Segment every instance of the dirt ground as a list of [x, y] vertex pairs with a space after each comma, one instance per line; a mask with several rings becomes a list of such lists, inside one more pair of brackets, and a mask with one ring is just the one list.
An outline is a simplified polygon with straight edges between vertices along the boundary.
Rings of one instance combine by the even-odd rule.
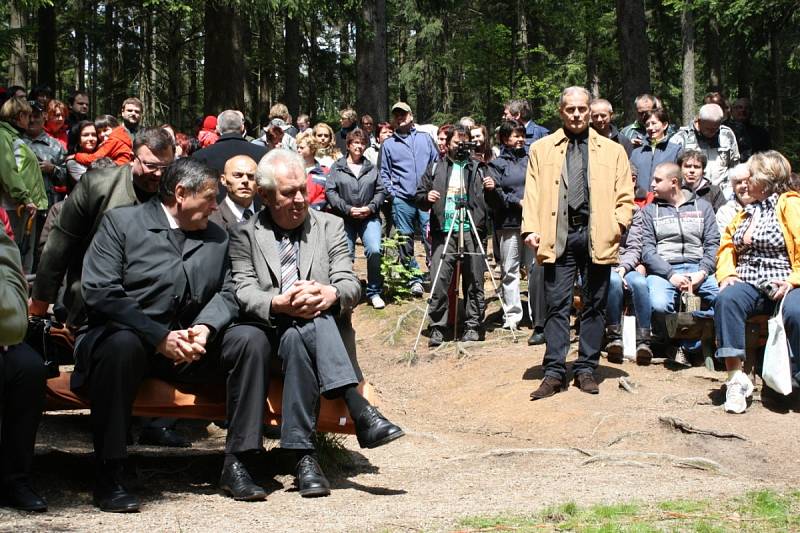
[[[542, 376], [543, 347], [527, 347], [528, 328], [513, 342], [508, 331], [490, 328], [484, 342], [472, 343], [459, 355], [451, 344], [431, 353], [423, 336], [416, 358], [409, 356], [425, 304], [419, 299], [379, 311], [362, 304], [355, 313], [360, 362], [368, 380], [378, 389], [382, 412], [405, 429], [407, 437], [375, 450], [360, 450], [354, 437], [345, 438], [350, 464], [329, 475], [334, 489], [328, 498], [302, 500], [293, 488], [292, 464], [273, 448], [252, 472], [270, 493], [265, 503], [239, 503], [221, 495], [216, 488], [222, 461], [223, 430], [182, 422], [180, 429], [194, 438], [194, 448], [180, 451], [131, 446], [133, 487], [144, 501], [141, 513], [130, 515], [101, 514], [91, 503], [92, 469], [87, 416], [74, 413], [46, 414], [39, 432], [34, 480], [51, 505], [48, 514], [32, 515], [0, 508], [0, 531], [341, 531], [450, 531], [462, 516], [531, 513], [549, 504], [573, 501], [579, 503], [727, 497], [765, 486], [780, 490], [800, 485], [800, 463], [795, 444], [800, 441], [797, 398], [779, 399], [767, 393], [759, 394], [747, 413], [737, 416], [724, 413], [720, 388], [725, 374], [697, 368], [676, 371], [663, 366], [613, 365], [600, 361], [600, 396], [584, 395], [576, 387], [543, 401], [529, 402], [529, 394]], [[734, 435], [723, 437], [681, 432], [659, 420], [671, 416], [699, 429]], [[624, 376], [638, 385], [634, 394], [619, 388], [618, 379]], [[497, 313], [496, 301], [488, 309]]]

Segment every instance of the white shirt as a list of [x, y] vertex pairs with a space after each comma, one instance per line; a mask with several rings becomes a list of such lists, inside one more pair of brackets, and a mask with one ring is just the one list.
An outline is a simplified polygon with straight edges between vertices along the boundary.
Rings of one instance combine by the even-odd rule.
[[168, 220], [169, 225], [170, 229], [177, 229], [179, 228], [179, 224], [169, 211], [167, 207], [162, 202], [161, 204], [162, 210], [163, 210]]
[[244, 219], [244, 213], [245, 209], [250, 210], [251, 214], [254, 214], [253, 204], [252, 203], [246, 208], [242, 207], [231, 200], [230, 196], [226, 196], [224, 200], [236, 218], [237, 222], [242, 222]]

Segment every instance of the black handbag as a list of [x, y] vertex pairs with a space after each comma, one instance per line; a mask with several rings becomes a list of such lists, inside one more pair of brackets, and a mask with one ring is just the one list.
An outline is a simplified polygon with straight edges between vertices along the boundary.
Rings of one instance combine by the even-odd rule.
[[49, 318], [30, 316], [25, 342], [41, 355], [46, 369], [46, 375], [48, 379], [60, 376], [59, 364], [73, 364], [74, 335], [65, 325]]
[[702, 337], [704, 326], [703, 322], [694, 315], [695, 311], [700, 311], [701, 307], [701, 297], [694, 295], [691, 289], [687, 292], [682, 292], [680, 296], [679, 312], [672, 313], [665, 316], [666, 331], [669, 338], [674, 339], [698, 339]]

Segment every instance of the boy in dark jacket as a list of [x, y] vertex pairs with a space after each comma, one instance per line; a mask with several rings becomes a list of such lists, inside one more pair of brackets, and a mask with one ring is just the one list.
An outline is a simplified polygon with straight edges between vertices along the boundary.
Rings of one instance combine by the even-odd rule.
[[[466, 129], [459, 125], [454, 127], [447, 135], [448, 157], [429, 166], [417, 189], [415, 200], [417, 207], [422, 210], [430, 210], [430, 230], [432, 245], [432, 282], [434, 286], [431, 297], [429, 310], [430, 330], [429, 346], [439, 346], [443, 341], [443, 330], [447, 323], [448, 307], [448, 291], [458, 256], [459, 232], [463, 231], [462, 289], [466, 297], [463, 341], [478, 341], [485, 308], [483, 284], [483, 277], [485, 266], [480, 241], [486, 233], [486, 209], [483, 192], [485, 168], [482, 163], [469, 159], [468, 154], [459, 153], [459, 144], [468, 141], [469, 135]], [[466, 213], [459, 209], [463, 204], [469, 212], [471, 219]], [[444, 247], [449, 232], [451, 236], [446, 251]]]

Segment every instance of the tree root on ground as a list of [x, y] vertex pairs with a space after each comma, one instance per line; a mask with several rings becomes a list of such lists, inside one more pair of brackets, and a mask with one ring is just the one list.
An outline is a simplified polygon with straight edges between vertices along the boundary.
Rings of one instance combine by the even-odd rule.
[[397, 342], [397, 337], [400, 332], [403, 325], [406, 319], [410, 317], [415, 311], [424, 312], [424, 310], [418, 306], [415, 306], [410, 309], [401, 315], [397, 319], [396, 324], [392, 331], [387, 335], [384, 342], [390, 346], [394, 346]]
[[581, 455], [587, 458], [581, 462], [582, 465], [601, 464], [642, 467], [651, 466], [669, 466], [694, 469], [712, 472], [720, 472], [723, 468], [718, 462], [702, 457], [681, 457], [666, 453], [633, 451], [607, 452], [595, 452], [578, 448], [500, 448], [476, 454], [469, 454], [450, 458], [449, 461], [459, 461], [522, 455], [548, 455], [571, 456]]
[[716, 437], [726, 439], [737, 439], [747, 441], [748, 439], [742, 435], [735, 433], [721, 432], [714, 430], [710, 430], [698, 428], [678, 418], [667, 416], [660, 416], [659, 421], [665, 425], [674, 429], [680, 430], [684, 433], [690, 433]]

